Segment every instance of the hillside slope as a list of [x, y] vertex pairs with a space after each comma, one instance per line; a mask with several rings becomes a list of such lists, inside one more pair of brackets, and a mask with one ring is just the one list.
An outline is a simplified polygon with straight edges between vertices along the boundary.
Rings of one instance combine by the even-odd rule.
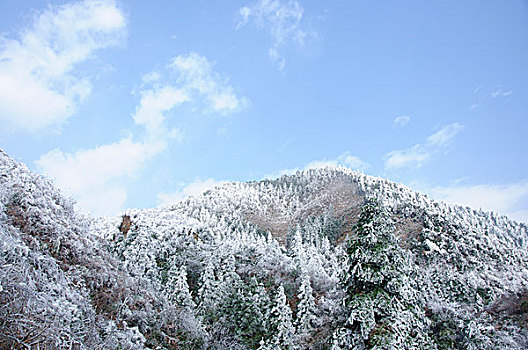
[[148, 309], [152, 313], [161, 308], [162, 298], [137, 285], [137, 281], [124, 271], [122, 264], [107, 252], [104, 242], [89, 233], [89, 219], [75, 212], [71, 200], [64, 199], [51, 182], [29, 171], [26, 166], [15, 161], [0, 150], [0, 348], [28, 349], [89, 349], [144, 348], [145, 338], [134, 323], [134, 319], [145, 319], [144, 314]]
[[0, 236], [3, 243], [0, 254], [0, 324], [0, 346], [20, 348], [38, 344], [41, 348], [90, 348], [335, 349], [528, 349], [528, 227], [497, 215], [436, 202], [401, 185], [341, 168], [310, 170], [275, 180], [245, 183], [230, 183], [167, 207], [127, 211], [115, 218], [91, 219], [75, 213], [70, 202], [63, 199], [49, 181], [29, 172], [25, 166], [0, 153]]

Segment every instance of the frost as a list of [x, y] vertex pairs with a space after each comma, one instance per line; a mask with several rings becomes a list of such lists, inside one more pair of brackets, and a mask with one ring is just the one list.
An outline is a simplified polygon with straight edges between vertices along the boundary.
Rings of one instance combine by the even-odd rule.
[[225, 184], [203, 194], [166, 207], [128, 210], [113, 218], [91, 218], [74, 211], [72, 201], [64, 198], [51, 182], [35, 174], [0, 152], [0, 348], [109, 348], [140, 349], [146, 348], [289, 349], [411, 348], [518, 349], [528, 348], [528, 332], [524, 324], [528, 294], [527, 226], [498, 215], [437, 202], [402, 185], [338, 167], [310, 170], [270, 181]]
[[428, 246], [431, 251], [435, 251], [441, 254], [447, 254], [447, 251], [444, 249], [439, 248], [436, 244], [428, 239], [426, 239], [425, 242], [427, 246]]

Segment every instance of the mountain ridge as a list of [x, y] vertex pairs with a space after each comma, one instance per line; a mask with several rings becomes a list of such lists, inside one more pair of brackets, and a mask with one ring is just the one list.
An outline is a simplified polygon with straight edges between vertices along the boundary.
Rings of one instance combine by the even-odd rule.
[[[519, 349], [528, 347], [527, 311], [528, 281], [527, 226], [498, 215], [435, 201], [402, 185], [342, 168], [309, 170], [277, 179], [246, 183], [232, 182], [165, 207], [149, 209], [130, 209], [113, 218], [90, 218], [75, 212], [72, 202], [64, 199], [51, 183], [0, 151], [1, 216], [0, 299], [6, 307], [0, 308], [1, 346], [23, 348], [30, 344], [44, 348], [125, 348], [342, 349], [357, 348], [410, 349], [419, 348], [442, 349], [504, 348]], [[34, 268], [46, 260], [48, 268]], [[23, 324], [33, 324], [33, 329], [24, 328]]]

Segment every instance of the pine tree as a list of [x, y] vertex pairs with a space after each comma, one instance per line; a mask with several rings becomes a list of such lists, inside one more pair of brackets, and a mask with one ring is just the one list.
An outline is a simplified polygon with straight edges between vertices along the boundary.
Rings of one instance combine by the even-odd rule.
[[303, 239], [302, 235], [301, 228], [298, 224], [294, 232], [290, 235], [289, 250], [290, 255], [294, 256], [298, 256], [302, 254], [303, 250]]
[[300, 287], [298, 293], [299, 302], [297, 306], [297, 312], [295, 324], [297, 334], [299, 338], [306, 338], [312, 330], [315, 325], [316, 315], [315, 316], [316, 308], [315, 300], [314, 298], [309, 276], [303, 273]]
[[211, 312], [221, 302], [222, 296], [219, 289], [220, 281], [218, 281], [215, 275], [215, 270], [212, 259], [210, 259], [203, 272], [201, 278], [201, 285], [198, 291], [199, 308], [202, 315], [204, 315]]
[[270, 313], [270, 326], [272, 334], [269, 344], [276, 349], [291, 349], [294, 343], [295, 330], [292, 324], [292, 312], [287, 302], [283, 286], [280, 285], [276, 296], [274, 305]]
[[268, 317], [270, 310], [270, 300], [264, 287], [255, 277], [252, 277], [246, 288], [240, 287], [229, 301], [223, 311], [225, 315], [228, 327], [232, 329], [236, 338], [250, 348], [256, 348], [259, 344], [260, 340], [268, 334]]
[[354, 231], [355, 235], [349, 244], [347, 251], [349, 262], [349, 268], [343, 282], [346, 290], [345, 305], [349, 313], [344, 328], [337, 331], [335, 345], [350, 349], [356, 348], [377, 349], [418, 348], [427, 349], [435, 347], [427, 336], [429, 322], [417, 297], [417, 293], [409, 277], [411, 263], [410, 256], [402, 251], [397, 243], [388, 213], [377, 201], [370, 201], [363, 208]]
[[192, 298], [189, 288], [187, 280], [187, 273], [186, 268], [183, 264], [180, 268], [174, 268], [169, 271], [169, 278], [167, 287], [170, 291], [169, 293], [169, 297], [176, 305], [178, 307], [187, 312], [193, 312], [196, 306]]
[[223, 265], [222, 271], [219, 273], [223, 274], [221, 278], [222, 284], [220, 287], [223, 293], [227, 295], [236, 290], [240, 286], [242, 282], [239, 276], [236, 271], [236, 261], [234, 255], [230, 253], [225, 259]]
[[186, 266], [183, 265], [178, 268], [172, 268], [169, 272], [169, 277], [167, 287], [169, 290], [169, 298], [174, 304], [179, 312], [179, 328], [186, 334], [187, 340], [184, 336], [182, 339], [182, 345], [187, 341], [192, 344], [196, 342], [200, 343], [207, 338], [207, 333], [201, 321], [201, 317], [198, 316], [196, 312], [196, 305], [192, 298], [187, 280], [187, 273]]

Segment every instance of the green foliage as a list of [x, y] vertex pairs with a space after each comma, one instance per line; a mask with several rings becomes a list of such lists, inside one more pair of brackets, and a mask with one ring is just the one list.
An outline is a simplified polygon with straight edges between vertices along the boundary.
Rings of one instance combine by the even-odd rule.
[[266, 338], [270, 335], [268, 318], [271, 307], [271, 302], [263, 285], [258, 282], [256, 278], [251, 278], [248, 285], [233, 292], [219, 310], [222, 315], [227, 327], [239, 342], [253, 349], [258, 347], [261, 339]]
[[417, 297], [417, 292], [410, 278], [412, 260], [399, 247], [393, 233], [394, 229], [387, 211], [376, 201], [370, 201], [363, 206], [358, 222], [354, 228], [354, 237], [350, 240], [347, 250], [349, 261], [349, 268], [343, 282], [346, 291], [345, 302], [348, 314], [343, 333], [344, 345], [369, 349], [418, 348], [434, 348], [429, 339], [422, 335], [429, 325], [422, 307]]
[[286, 296], [282, 285], [280, 285], [274, 301], [273, 306], [269, 314], [269, 320], [270, 336], [263, 344], [261, 341], [261, 347], [268, 349], [293, 349], [295, 338], [295, 331], [292, 322], [292, 312], [287, 302]]
[[313, 294], [313, 290], [311, 286], [309, 275], [303, 275], [302, 277], [300, 286], [298, 292], [298, 297], [299, 301], [297, 305], [297, 311], [295, 323], [297, 335], [301, 338], [308, 336], [316, 325], [316, 306]]
[[[93, 220], [91, 229], [52, 186], [0, 154], [0, 348], [173, 349], [334, 349], [525, 349], [528, 339], [526, 326], [527, 294], [518, 290], [525, 287], [528, 274], [527, 227], [497, 216], [437, 203], [395, 183], [341, 170], [312, 170], [279, 180], [247, 184], [233, 183], [174, 205], [169, 209], [130, 210], [122, 217]], [[320, 210], [334, 205], [340, 218], [355, 218], [361, 196], [380, 196], [385, 206], [373, 201], [366, 203], [348, 241], [341, 241], [342, 231], [350, 232], [351, 224], [332, 217], [332, 210]], [[282, 242], [285, 225], [289, 225], [288, 252], [272, 235]], [[130, 217], [130, 230], [118, 230], [117, 222]]]
[[340, 218], [334, 216], [331, 209], [330, 209], [321, 215], [310, 216], [299, 225], [289, 228], [286, 238], [286, 245], [289, 252], [293, 248], [296, 232], [300, 231], [303, 242], [313, 244], [311, 245], [319, 246], [325, 238], [333, 245], [335, 245], [337, 241], [342, 234], [343, 220]]
[[461, 333], [452, 317], [444, 317], [440, 314], [434, 314], [431, 316], [433, 323], [431, 329], [431, 336], [434, 340], [437, 345], [439, 350], [457, 349], [461, 348], [461, 344], [459, 343], [459, 339], [461, 339]]

